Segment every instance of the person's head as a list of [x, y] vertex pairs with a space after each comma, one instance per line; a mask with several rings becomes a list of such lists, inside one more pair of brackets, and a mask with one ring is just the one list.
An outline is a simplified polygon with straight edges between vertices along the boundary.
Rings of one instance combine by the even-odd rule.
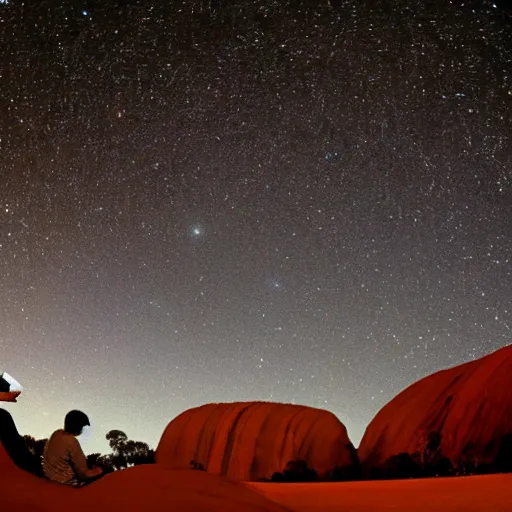
[[66, 415], [64, 425], [64, 429], [66, 432], [75, 436], [79, 436], [82, 432], [85, 426], [90, 426], [89, 418], [86, 414], [81, 411], [77, 410], [72, 410]]

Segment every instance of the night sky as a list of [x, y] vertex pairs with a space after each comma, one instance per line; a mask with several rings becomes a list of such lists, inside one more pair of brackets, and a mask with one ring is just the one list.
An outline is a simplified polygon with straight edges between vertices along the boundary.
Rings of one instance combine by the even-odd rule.
[[107, 450], [104, 434], [114, 427], [155, 446], [167, 422], [187, 408], [214, 401], [276, 400], [330, 409], [343, 421], [356, 445], [372, 416], [401, 389], [427, 374], [484, 355], [512, 342], [512, 15], [500, 2], [373, 0], [299, 2], [290, 0], [86, 1], [0, 1], [0, 366], [25, 386], [18, 404], [7, 405], [22, 432], [46, 438], [71, 408], [81, 408], [90, 415], [94, 429], [84, 448]]

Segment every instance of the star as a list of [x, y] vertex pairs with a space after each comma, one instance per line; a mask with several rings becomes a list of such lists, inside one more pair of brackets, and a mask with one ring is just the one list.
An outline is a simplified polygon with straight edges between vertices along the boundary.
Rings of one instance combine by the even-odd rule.
[[204, 229], [199, 225], [195, 225], [191, 227], [190, 232], [192, 236], [196, 238], [201, 237], [204, 233]]
[[[508, 229], [511, 155], [507, 114], [512, 104], [510, 86], [496, 70], [508, 69], [506, 32], [509, 22], [505, 1], [475, 2], [474, 10], [451, 4], [447, 21], [443, 0], [433, 0], [434, 9], [417, 2], [404, 12], [396, 4], [385, 18], [365, 2], [283, 2], [262, 10], [250, 0], [239, 0], [236, 9], [217, 1], [210, 17], [185, 14], [181, 2], [107, 2], [98, 17], [94, 2], [31, 2], [29, 14], [22, 1], [0, 0], [0, 32], [10, 37], [0, 64], [4, 110], [0, 118], [0, 285], [1, 347], [9, 347], [8, 366], [30, 390], [16, 409], [16, 422], [33, 436], [47, 437], [70, 396], [78, 397], [93, 421], [104, 421], [156, 445], [167, 421], [197, 403], [267, 398], [327, 407], [346, 422], [355, 443], [379, 408], [413, 380], [452, 364], [472, 360], [511, 342], [512, 312], [510, 306], [512, 230]], [[154, 408], [143, 397], [154, 388], [179, 391], [160, 396], [165, 407]], [[122, 404], [128, 395], [140, 418], [128, 423]], [[37, 386], [54, 390], [66, 383], [66, 394], [49, 391], [51, 400], [41, 401]], [[15, 29], [25, 16], [38, 22], [37, 32]], [[408, 35], [408, 45], [397, 44], [395, 17]], [[32, 421], [45, 410], [51, 414], [47, 423]], [[474, 33], [485, 35], [485, 45], [473, 45]], [[298, 376], [315, 375], [304, 390]], [[246, 26], [244, 33], [232, 37], [232, 26]], [[40, 45], [37, 33], [56, 35]], [[97, 450], [103, 452], [104, 433], [99, 432]], [[30, 47], [31, 69], [27, 72], [26, 48]], [[131, 4], [127, 9], [109, 8], [109, 4]], [[88, 52], [81, 52], [79, 43], [87, 39]], [[135, 376], [118, 365], [136, 368]]]

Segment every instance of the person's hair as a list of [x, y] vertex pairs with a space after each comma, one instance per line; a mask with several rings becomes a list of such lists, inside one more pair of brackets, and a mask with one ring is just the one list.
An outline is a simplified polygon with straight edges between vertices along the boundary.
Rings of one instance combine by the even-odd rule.
[[77, 410], [72, 410], [66, 415], [64, 423], [64, 429], [66, 432], [77, 436], [81, 434], [84, 426], [89, 426], [90, 424], [89, 419], [87, 415], [81, 411]]
[[22, 469], [42, 477], [42, 472], [41, 461], [36, 458], [28, 449], [24, 440], [19, 434], [14, 421], [10, 413], [4, 409], [0, 409], [0, 442], [3, 446], [5, 450], [15, 464]]

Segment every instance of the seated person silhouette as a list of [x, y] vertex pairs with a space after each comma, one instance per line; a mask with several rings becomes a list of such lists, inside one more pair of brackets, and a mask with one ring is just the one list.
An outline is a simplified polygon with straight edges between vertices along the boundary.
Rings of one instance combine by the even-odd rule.
[[44, 475], [49, 479], [64, 484], [80, 487], [97, 479], [102, 475], [102, 469], [97, 467], [92, 469], [88, 468], [85, 455], [77, 438], [83, 432], [83, 428], [90, 425], [87, 415], [81, 411], [73, 410], [66, 415], [64, 423], [64, 429], [60, 429], [54, 432], [46, 445], [43, 457], [43, 465]]
[[0, 442], [11, 459], [19, 468], [39, 476], [43, 476], [41, 462], [27, 447], [23, 438], [18, 432], [13, 419], [10, 413], [4, 409], [0, 409]]

